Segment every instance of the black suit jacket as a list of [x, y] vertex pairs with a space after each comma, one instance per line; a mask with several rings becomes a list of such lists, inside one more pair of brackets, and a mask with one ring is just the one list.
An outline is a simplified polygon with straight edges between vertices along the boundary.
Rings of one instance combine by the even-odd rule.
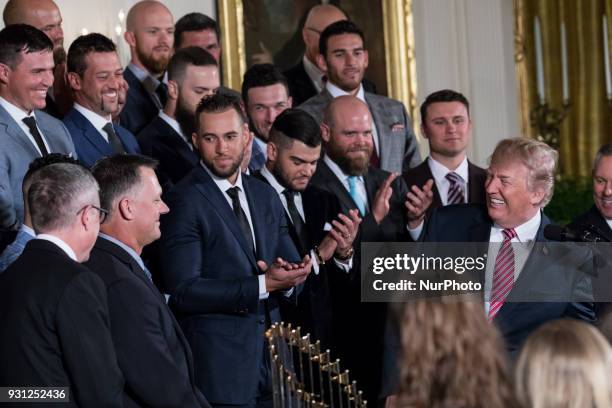
[[118, 366], [110, 332], [106, 293], [103, 282], [92, 272], [66, 255], [61, 248], [48, 241], [36, 239], [28, 243], [23, 253], [0, 277], [0, 320], [4, 329], [0, 332], [0, 354], [3, 362], [0, 366], [0, 386], [43, 386], [70, 387], [70, 403], [66, 406], [93, 407], [122, 407], [123, 378]]
[[612, 230], [598, 209], [594, 204], [588, 211], [580, 215], [574, 219], [570, 225], [572, 227], [578, 227], [582, 225], [592, 225], [596, 227], [604, 238], [611, 242], [612, 242]]
[[210, 407], [195, 385], [193, 364], [191, 350], [178, 324], [167, 305], [163, 296], [146, 276], [144, 271], [130, 254], [116, 244], [100, 236], [97, 241], [85, 266], [96, 272], [105, 283], [108, 299], [111, 328], [119, 365], [125, 377], [124, 406], [169, 407]]
[[120, 114], [120, 121], [121, 125], [129, 130], [132, 134], [136, 135], [149, 123], [158, 115], [159, 109], [158, 107], [142, 84], [127, 66], [123, 73], [124, 78], [128, 84], [129, 88], [126, 97], [126, 102], [124, 107]]
[[[287, 79], [289, 87], [289, 92], [292, 99], [292, 105], [297, 107], [318, 93], [308, 74], [307, 74], [303, 65], [303, 61], [301, 59], [296, 65], [284, 72], [284, 74]], [[377, 93], [377, 91], [374, 83], [364, 78], [362, 82], [365, 92]]]
[[[473, 204], [484, 204], [486, 200], [485, 181], [486, 183], [486, 170], [479, 167], [468, 161], [468, 203]], [[414, 184], [420, 188], [430, 179], [434, 179], [428, 164], [428, 159], [425, 159], [422, 163], [406, 172], [403, 176], [409, 190], [409, 192]], [[427, 212], [427, 218], [429, 218], [435, 209], [442, 206], [442, 201], [435, 181], [432, 189], [433, 195], [433, 201]]]
[[[303, 289], [299, 294], [297, 304], [291, 304], [287, 302], [280, 303], [282, 319], [302, 328], [302, 333], [310, 333], [315, 340], [320, 340], [323, 347], [331, 347], [332, 313], [329, 284], [329, 275], [334, 274], [346, 274], [342, 271], [335, 267], [333, 260], [329, 260], [325, 265], [319, 265], [319, 274], [312, 272], [305, 281]], [[314, 186], [309, 185], [301, 194], [308, 240], [306, 248], [302, 248], [295, 228], [291, 221], [290, 215], [286, 213], [289, 226], [289, 234], [302, 257], [307, 254], [324, 239], [328, 232], [324, 229], [327, 224], [331, 224], [341, 211], [339, 203], [336, 197], [328, 192]], [[267, 179], [259, 172], [255, 172], [254, 176], [267, 183]]]
[[[402, 177], [397, 177], [392, 184], [393, 192], [390, 202], [390, 211], [386, 218], [378, 226], [372, 213], [368, 212], [363, 218], [358, 234], [354, 242], [355, 254], [353, 258], [353, 268], [350, 275], [334, 274], [330, 278], [330, 284], [334, 317], [333, 338], [334, 349], [338, 354], [344, 367], [350, 370], [352, 379], [356, 379], [364, 393], [365, 399], [374, 404], [378, 398], [382, 373], [382, 350], [386, 321], [387, 305], [383, 303], [361, 303], [361, 244], [367, 242], [389, 242], [410, 240], [406, 227], [407, 221], [404, 203], [407, 189]], [[333, 194], [339, 199], [343, 214], [357, 207], [345, 187], [323, 160], [320, 160], [310, 184]], [[379, 169], [369, 168], [364, 178], [369, 206], [372, 207], [376, 193], [390, 173]]]
[[158, 160], [159, 164], [157, 170], [157, 174], [164, 191], [168, 190], [179, 181], [196, 166], [199, 160], [197, 153], [190, 149], [181, 136], [165, 121], [161, 117], [157, 116], [145, 127], [141, 131], [136, 137], [143, 153]]

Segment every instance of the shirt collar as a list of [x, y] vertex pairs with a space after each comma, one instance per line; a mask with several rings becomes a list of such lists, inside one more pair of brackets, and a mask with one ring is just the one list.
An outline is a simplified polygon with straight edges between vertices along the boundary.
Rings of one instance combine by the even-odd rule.
[[273, 174], [268, 170], [266, 166], [263, 166], [260, 171], [262, 176], [265, 178], [276, 191], [279, 195], [283, 193], [286, 189], [286, 188], [281, 185]]
[[36, 234], [34, 230], [30, 227], [24, 224], [21, 224], [19, 231], [22, 232], [23, 232], [33, 237], [36, 237]]
[[74, 105], [75, 110], [79, 112], [99, 131], [103, 131], [103, 127], [109, 123], [113, 121], [110, 115], [106, 118], [79, 104], [75, 102]]
[[605, 219], [605, 220], [608, 225], [611, 230], [612, 228], [612, 219]]
[[28, 113], [21, 108], [13, 104], [2, 97], [0, 97], [0, 104], [9, 114], [16, 122], [20, 123], [25, 117], [34, 116], [34, 111]]
[[445, 166], [431, 157], [429, 155], [428, 160], [430, 169], [434, 178], [438, 182], [443, 179], [444, 179], [449, 172], [453, 172], [460, 176], [466, 184], [468, 181], [468, 166], [467, 157], [465, 157], [458, 167], [454, 170], [450, 170]]
[[176, 132], [190, 145], [191, 143], [190, 139], [184, 134], [177, 120], [165, 114], [163, 110], [159, 110], [159, 117], [163, 120]]
[[219, 177], [212, 173], [204, 163], [200, 161], [201, 166], [202, 166], [212, 179], [220, 190], [224, 193], [230, 188], [238, 186], [240, 190], [244, 192], [242, 181], [242, 173], [239, 168], [237, 171], [238, 175], [235, 184], [232, 185], [227, 178], [223, 178]]
[[303, 66], [306, 73], [313, 83], [322, 84], [322, 80], [324, 73], [313, 63], [304, 55], [303, 58]]
[[[326, 153], [323, 158], [323, 161], [327, 164], [330, 169], [339, 180], [344, 183], [348, 181], [348, 179], [350, 176], [343, 172], [343, 171]], [[363, 177], [361, 176], [357, 176], [358, 181], [363, 181]]]
[[[341, 89], [335, 85], [328, 79], [328, 80], [325, 85], [325, 87], [332, 96], [334, 98], [345, 95], [350, 95], [349, 93]], [[360, 84], [359, 88], [356, 95], [355, 96], [359, 99], [365, 103], [366, 103], [364, 90], [362, 84]]]
[[[140, 82], [144, 82], [147, 78], [157, 87], [161, 81], [159, 79], [153, 76], [147, 71], [141, 68], [130, 62], [127, 67], [136, 77]], [[161, 82], [167, 83], [167, 72], [164, 72]]]
[[[535, 215], [530, 219], [524, 223], [514, 228], [515, 232], [516, 232], [518, 241], [522, 243], [527, 243], [535, 240], [541, 223], [541, 211], [537, 211]], [[496, 224], [494, 224], [492, 228], [500, 233], [504, 229]]]
[[107, 240], [117, 245], [126, 251], [138, 264], [144, 271], [145, 269], [144, 264], [140, 256], [130, 247], [121, 241], [109, 235], [100, 232], [99, 237]]
[[37, 234], [36, 239], [48, 241], [54, 244], [64, 251], [66, 255], [76, 262], [79, 262], [74, 251], [66, 242], [59, 238], [53, 235], [42, 233], [44, 234]]

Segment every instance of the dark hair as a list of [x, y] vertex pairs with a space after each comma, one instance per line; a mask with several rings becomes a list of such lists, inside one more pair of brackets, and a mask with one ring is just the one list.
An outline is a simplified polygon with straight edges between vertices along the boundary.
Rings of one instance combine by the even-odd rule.
[[244, 74], [242, 86], [242, 97], [245, 103], [248, 104], [248, 91], [252, 88], [269, 86], [281, 83], [285, 87], [288, 97], [289, 95], [289, 91], [287, 79], [274, 65], [265, 63], [267, 64], [256, 64], [250, 67]]
[[600, 147], [600, 148], [596, 154], [594, 161], [593, 168], [593, 173], [595, 172], [602, 158], [612, 156], [612, 143], [608, 143]]
[[198, 12], [193, 12], [187, 14], [182, 17], [175, 23], [174, 40], [174, 45], [175, 49], [179, 49], [182, 42], [182, 34], [185, 32], [209, 30], [213, 30], [219, 39], [219, 30], [217, 22], [208, 16]]
[[21, 52], [25, 53], [42, 52], [46, 51], [53, 52], [53, 43], [45, 33], [32, 26], [25, 24], [14, 24], [6, 27], [0, 31], [0, 63], [7, 65], [13, 70], [21, 61]]
[[300, 109], [294, 109], [290, 108], [282, 112], [275, 120], [270, 130], [270, 141], [280, 147], [285, 148], [290, 147], [294, 139], [299, 141], [310, 147], [317, 147], [321, 145], [322, 141], [320, 127], [311, 115]]
[[365, 49], [365, 41], [363, 32], [356, 24], [351, 21], [347, 20], [340, 20], [329, 25], [324, 29], [320, 36], [319, 43], [319, 51], [326, 59], [327, 47], [328, 39], [333, 36], [345, 34], [354, 34], [358, 35], [361, 39]]
[[189, 65], [202, 67], [203, 66], [218, 66], [216, 61], [210, 53], [200, 47], [193, 46], [180, 49], [175, 52], [170, 61], [167, 68], [168, 76], [169, 80], [181, 81], [183, 78], [186, 70]]
[[469, 103], [466, 97], [462, 94], [453, 90], [447, 89], [443, 89], [435, 92], [428, 95], [425, 100], [422, 104], [420, 108], [421, 121], [424, 123], [426, 119], [427, 111], [428, 108], [431, 104], [441, 102], [459, 102], [465, 106], [469, 117]]
[[66, 163], [55, 163], [46, 166], [33, 173], [27, 198], [34, 230], [39, 233], [57, 230], [71, 226], [77, 213], [84, 205], [93, 204], [98, 201], [98, 184], [90, 172], [81, 165]]
[[91, 53], [103, 53], [116, 52], [116, 47], [112, 40], [101, 34], [97, 33], [90, 33], [90, 34], [79, 36], [73, 41], [69, 49], [67, 59], [67, 68], [68, 72], [74, 72], [81, 76], [82, 76], [87, 68], [85, 60], [86, 56]]
[[211, 95], [205, 96], [199, 103], [196, 109], [196, 131], [199, 130], [200, 124], [200, 113], [221, 113], [231, 109], [233, 109], [237, 112], [241, 122], [245, 123], [246, 119], [241, 104], [240, 98], [231, 94], [221, 93], [217, 93]]
[[52, 164], [61, 163], [68, 163], [77, 165], [81, 165], [77, 160], [69, 155], [60, 153], [50, 153], [46, 155], [35, 159], [30, 163], [27, 171], [24, 176], [22, 183], [23, 191], [26, 192], [29, 188], [33, 174], [44, 167]]
[[118, 197], [129, 191], [140, 183], [140, 176], [139, 169], [143, 167], [155, 170], [158, 164], [157, 160], [145, 156], [133, 154], [120, 154], [103, 158], [97, 161], [92, 168], [92, 172], [100, 187], [100, 201], [101, 207], [106, 209], [112, 214], [114, 202]]

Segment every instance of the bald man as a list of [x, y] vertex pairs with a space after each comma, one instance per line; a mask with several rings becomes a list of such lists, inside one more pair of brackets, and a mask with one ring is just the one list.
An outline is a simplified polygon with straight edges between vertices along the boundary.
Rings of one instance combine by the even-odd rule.
[[[302, 36], [305, 46], [305, 52], [301, 61], [296, 65], [283, 73], [288, 81], [290, 94], [293, 100], [293, 105], [298, 106], [310, 98], [318, 94], [324, 88], [323, 73], [318, 67], [316, 63], [316, 57], [319, 53], [319, 41], [320, 33], [329, 25], [337, 21], [346, 20], [347, 16], [338, 7], [327, 4], [325, 5], [316, 5], [310, 10], [302, 29]], [[374, 84], [364, 79], [364, 86], [367, 92], [376, 93]]]
[[168, 8], [158, 1], [145, 0], [137, 3], [129, 10], [127, 17], [124, 38], [130, 47], [131, 60], [124, 72], [124, 77], [129, 86], [125, 106], [120, 115], [120, 124], [136, 135], [156, 117], [167, 101], [167, 81], [166, 68], [172, 55], [174, 39], [174, 24], [173, 17]]
[[53, 57], [55, 65], [54, 74], [54, 83], [47, 93], [45, 112], [57, 118], [61, 119], [72, 105], [72, 99], [70, 89], [65, 79], [66, 67], [66, 52], [63, 46], [64, 38], [62, 27], [62, 17], [59, 8], [53, 0], [8, 0], [3, 13], [3, 18], [5, 25], [18, 24], [28, 24], [44, 32], [53, 42]]
[[417, 220], [421, 219], [432, 198], [431, 182], [418, 191], [408, 192], [406, 185], [399, 175], [368, 166], [373, 149], [372, 130], [373, 123], [371, 114], [366, 104], [354, 96], [340, 96], [329, 103], [321, 128], [325, 154], [319, 162], [310, 184], [335, 195], [340, 201], [342, 213], [346, 214], [349, 210], [358, 209], [363, 220], [359, 228], [359, 233], [353, 243], [355, 253], [353, 268], [348, 276], [336, 275], [331, 283], [334, 322], [333, 345], [345, 367], [350, 370], [352, 380], [356, 380], [370, 406], [375, 406], [382, 374], [382, 348], [386, 317], [386, 303], [360, 303], [361, 284], [360, 271], [361, 242], [396, 242], [409, 240], [408, 227], [414, 227]]

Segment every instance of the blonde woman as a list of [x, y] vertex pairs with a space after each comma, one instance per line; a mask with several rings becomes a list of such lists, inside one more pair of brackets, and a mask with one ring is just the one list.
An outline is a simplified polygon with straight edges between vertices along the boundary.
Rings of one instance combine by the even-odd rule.
[[516, 388], [518, 399], [524, 407], [535, 408], [607, 408], [612, 407], [611, 383], [612, 379], [612, 349], [604, 337], [593, 327], [585, 323], [573, 320], [556, 320], [543, 325], [528, 338], [521, 352], [516, 368]]

